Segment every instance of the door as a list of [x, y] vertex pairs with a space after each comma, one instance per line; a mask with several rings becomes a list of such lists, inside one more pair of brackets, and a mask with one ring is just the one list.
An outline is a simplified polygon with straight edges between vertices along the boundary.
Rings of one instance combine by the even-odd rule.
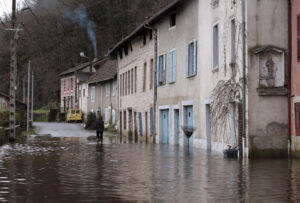
[[145, 112], [145, 128], [146, 140], [146, 144], [148, 141], [148, 112]]
[[210, 104], [206, 104], [206, 132], [207, 146], [207, 150], [211, 150], [211, 127], [210, 112]]
[[[193, 128], [193, 106], [186, 106], [185, 109], [185, 126], [187, 126]], [[194, 133], [189, 139], [189, 144], [191, 145], [193, 143], [194, 135]]]
[[295, 103], [295, 122], [296, 132], [296, 136], [300, 136], [300, 103]]
[[180, 144], [180, 125], [179, 110], [177, 109], [175, 110], [174, 111], [174, 134], [175, 144]]
[[134, 112], [134, 141], [137, 142], [138, 140], [138, 136], [137, 121], [137, 114], [138, 113]]
[[132, 110], [129, 110], [129, 140], [131, 141], [133, 137], [133, 123], [132, 114]]
[[162, 110], [161, 115], [162, 113], [162, 132], [161, 130], [162, 136], [162, 143], [167, 144], [169, 144], [169, 110]]

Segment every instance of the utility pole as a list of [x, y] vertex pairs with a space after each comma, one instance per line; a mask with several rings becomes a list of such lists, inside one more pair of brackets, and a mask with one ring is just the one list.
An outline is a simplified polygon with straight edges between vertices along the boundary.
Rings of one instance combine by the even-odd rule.
[[28, 66], [28, 79], [27, 94], [27, 132], [29, 131], [29, 127], [30, 113], [30, 80], [31, 66], [31, 62], [29, 59]]
[[26, 101], [26, 96], [25, 93], [26, 95], [25, 91], [26, 93], [25, 86], [25, 78], [23, 78], [23, 100], [22, 100], [24, 104]]
[[34, 103], [34, 73], [32, 70], [32, 86], [31, 101], [31, 120], [33, 124], [33, 117]]
[[[9, 139], [12, 143], [15, 139], [15, 124], [16, 98], [16, 87], [17, 69], [17, 65], [16, 46], [16, 42], [18, 38], [18, 33], [16, 30], [13, 37], [13, 39], [11, 39], [11, 53], [10, 72], [10, 105], [9, 124]], [[16, 0], [12, 0], [12, 29], [16, 28], [15, 27], [16, 19]]]

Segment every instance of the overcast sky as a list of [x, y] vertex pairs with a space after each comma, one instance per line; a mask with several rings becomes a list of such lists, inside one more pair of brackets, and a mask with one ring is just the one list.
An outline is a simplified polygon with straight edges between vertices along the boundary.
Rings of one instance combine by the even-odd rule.
[[[7, 12], [11, 13], [12, 7], [12, 0], [0, 0], [0, 14], [1, 18], [4, 14], [5, 13], [9, 13]], [[21, 3], [23, 1], [21, 0], [16, 0], [17, 4], [17, 5]]]

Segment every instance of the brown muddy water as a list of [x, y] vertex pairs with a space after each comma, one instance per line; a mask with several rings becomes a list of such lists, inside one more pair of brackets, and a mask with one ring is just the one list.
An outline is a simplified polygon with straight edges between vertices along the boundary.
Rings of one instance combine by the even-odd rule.
[[54, 138], [47, 136], [34, 136], [13, 145], [8, 144], [0, 147], [0, 202], [27, 202], [31, 203], [60, 202], [300, 202], [300, 161], [292, 160], [228, 160], [223, 158], [222, 154], [208, 153], [204, 150], [164, 145], [149, 145], [137, 143], [121, 143], [119, 137], [106, 137], [104, 145], [98, 144], [94, 140], [82, 137]]

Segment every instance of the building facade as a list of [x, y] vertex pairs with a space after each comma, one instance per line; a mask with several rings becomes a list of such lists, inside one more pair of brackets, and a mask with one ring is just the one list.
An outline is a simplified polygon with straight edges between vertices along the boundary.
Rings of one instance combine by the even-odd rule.
[[118, 89], [117, 88], [117, 66], [116, 62], [108, 58], [104, 58], [95, 64], [99, 69], [91, 76], [87, 82], [89, 91], [88, 92], [88, 112], [95, 112], [101, 114], [105, 124], [113, 125], [117, 127], [118, 116], [117, 114], [118, 110], [117, 99], [118, 99], [117, 94]]
[[60, 90], [60, 108], [61, 112], [66, 112], [68, 109], [79, 108], [79, 101], [78, 97], [79, 93], [78, 84], [84, 81], [80, 78], [86, 78], [85, 76], [86, 74], [95, 72], [96, 70], [94, 66], [91, 67], [91, 65], [88, 61], [88, 63], [81, 64], [66, 71], [60, 74], [60, 81], [61, 85]]
[[119, 89], [118, 93], [119, 115], [119, 129], [121, 134], [126, 136], [131, 140], [140, 141], [153, 142], [152, 130], [153, 100], [153, 69], [154, 45], [151, 31], [142, 25], [140, 25], [137, 29], [123, 40], [117, 44], [114, 48], [110, 50], [110, 55], [116, 58], [118, 63], [118, 83]]
[[295, 0], [291, 0], [291, 49], [292, 47], [291, 56], [291, 116], [291, 145], [292, 155], [296, 157], [300, 158], [300, 79], [299, 81], [300, 73], [300, 26], [300, 2]]

